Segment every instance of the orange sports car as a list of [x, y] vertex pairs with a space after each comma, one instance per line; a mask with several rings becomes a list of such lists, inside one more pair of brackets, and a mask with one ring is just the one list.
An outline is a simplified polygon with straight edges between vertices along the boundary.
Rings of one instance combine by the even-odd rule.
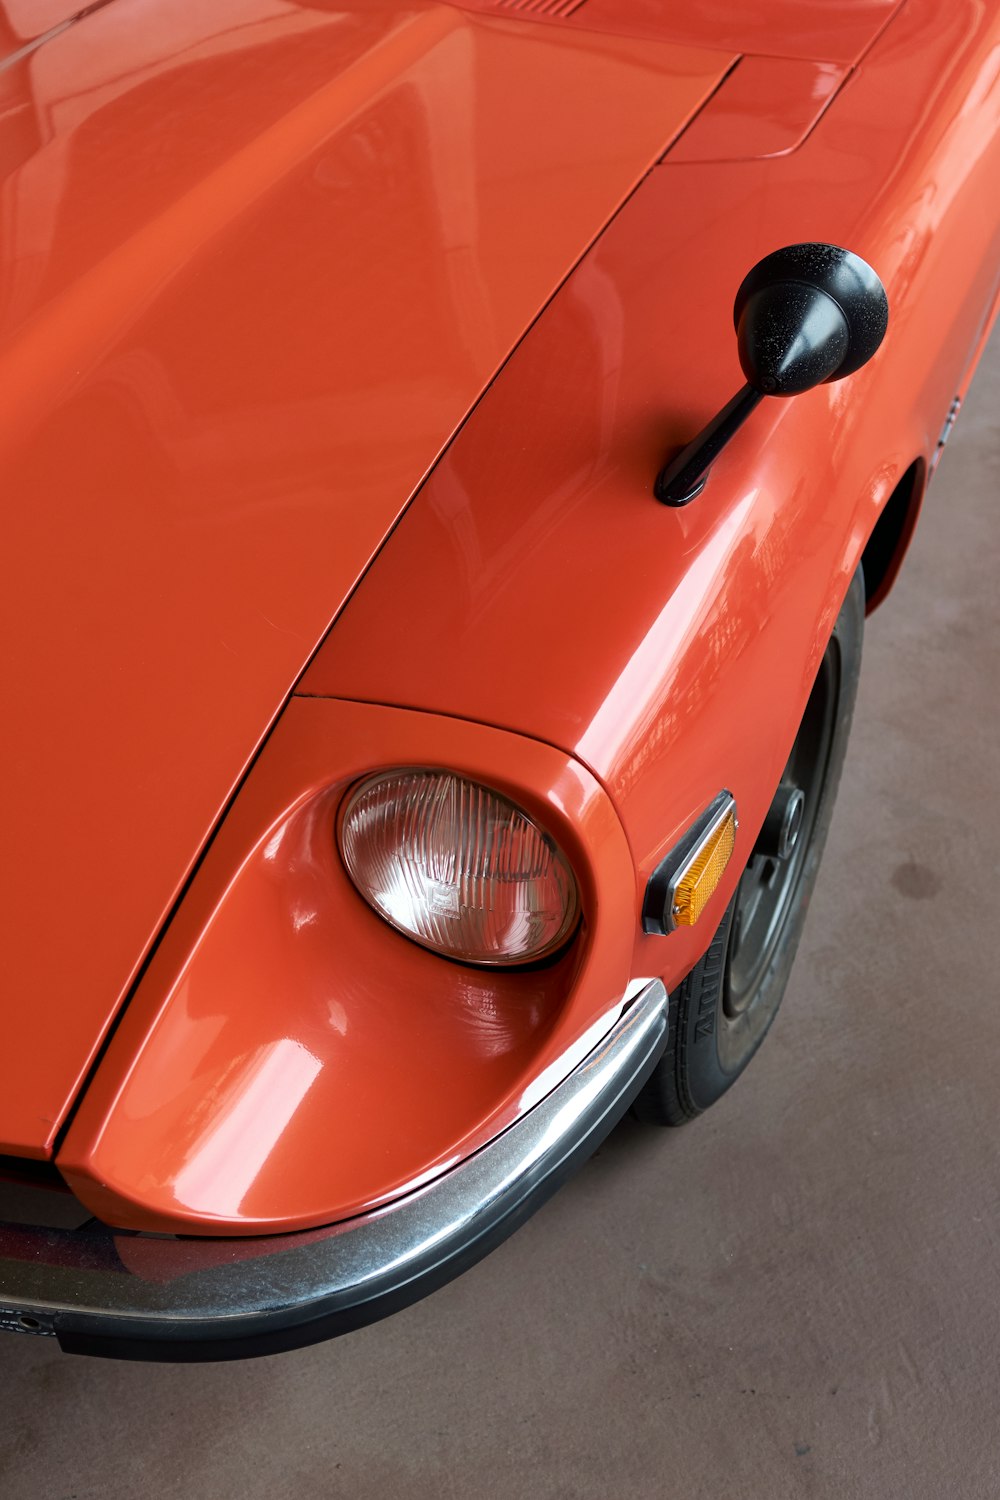
[[216, 0], [0, 0], [0, 335], [4, 537], [3, 1083], [0, 1087], [0, 1327], [53, 1336], [69, 1351], [165, 1359], [224, 1358], [288, 1348], [379, 1318], [455, 1275], [519, 1224], [630, 1108], [654, 1124], [678, 1125], [708, 1108], [745, 1068], [773, 1020], [791, 966], [830, 820], [858, 682], [864, 617], [888, 595], [995, 310], [1000, 266], [1000, 4], [988, 0]]

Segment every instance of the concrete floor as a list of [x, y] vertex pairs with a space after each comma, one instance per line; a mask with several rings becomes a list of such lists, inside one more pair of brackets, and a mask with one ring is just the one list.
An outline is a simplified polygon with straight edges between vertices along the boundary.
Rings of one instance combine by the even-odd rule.
[[860, 700], [841, 797], [803, 945], [781, 1015], [752, 1070], [709, 1116], [682, 1132], [656, 1133], [627, 1122], [569, 1186], [491, 1258], [434, 1297], [386, 1322], [328, 1345], [243, 1365], [192, 1367], [123, 1365], [63, 1356], [45, 1340], [0, 1340], [0, 1494], [7, 1500], [347, 1496], [350, 1500], [671, 1497], [688, 1500], [780, 1500], [780, 1496], [984, 1500], [1000, 1495], [1000, 994], [995, 961], [1000, 865], [1000, 699], [996, 658], [1000, 629], [1000, 340], [994, 340], [944, 460], [900, 585], [869, 627]]

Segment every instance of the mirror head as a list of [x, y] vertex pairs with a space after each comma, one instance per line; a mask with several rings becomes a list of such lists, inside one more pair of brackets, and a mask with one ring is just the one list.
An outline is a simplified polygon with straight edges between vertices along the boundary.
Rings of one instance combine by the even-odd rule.
[[880, 346], [888, 323], [888, 304], [884, 288], [876, 272], [856, 254], [838, 247], [817, 242], [788, 246], [765, 257], [748, 273], [737, 292], [734, 309], [740, 361], [749, 386], [762, 395], [791, 396], [850, 374], [867, 362]]

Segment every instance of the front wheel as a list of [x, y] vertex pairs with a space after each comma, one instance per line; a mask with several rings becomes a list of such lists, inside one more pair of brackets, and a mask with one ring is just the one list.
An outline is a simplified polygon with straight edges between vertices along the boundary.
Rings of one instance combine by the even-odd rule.
[[864, 585], [860, 567], [853, 579], [827, 647], [776, 795], [736, 892], [705, 955], [672, 995], [668, 1048], [633, 1106], [640, 1120], [661, 1125], [680, 1125], [704, 1111], [730, 1087], [754, 1055], [776, 1014], [788, 980], [828, 832], [846, 750], [859, 679], [864, 623]]

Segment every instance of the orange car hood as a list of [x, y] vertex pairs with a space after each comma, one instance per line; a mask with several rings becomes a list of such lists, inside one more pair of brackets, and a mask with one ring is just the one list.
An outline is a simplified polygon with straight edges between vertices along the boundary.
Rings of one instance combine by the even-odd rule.
[[221, 0], [213, 6], [113, 0], [64, 23], [65, 5], [36, 8], [53, 28], [46, 37], [17, 36], [3, 19], [3, 129], [0, 449], [4, 475], [4, 874], [4, 1086], [0, 1094], [0, 1151], [43, 1156], [211, 831], [301, 670], [417, 486], [522, 333], [593, 238], [733, 63], [732, 53], [609, 35], [449, 4], [351, 0], [327, 9], [290, 0]]

